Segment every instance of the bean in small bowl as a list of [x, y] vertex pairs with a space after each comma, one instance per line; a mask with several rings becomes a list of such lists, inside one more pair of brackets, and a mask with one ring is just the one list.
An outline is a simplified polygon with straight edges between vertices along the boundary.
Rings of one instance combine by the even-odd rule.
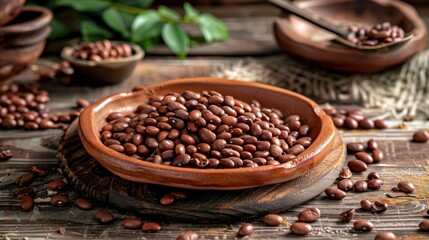
[[61, 53], [61, 57], [70, 63], [77, 75], [84, 78], [92, 81], [98, 84], [114, 84], [122, 81], [131, 75], [138, 62], [144, 57], [144, 51], [137, 45], [126, 42], [103, 40], [104, 41], [86, 42], [64, 48]]

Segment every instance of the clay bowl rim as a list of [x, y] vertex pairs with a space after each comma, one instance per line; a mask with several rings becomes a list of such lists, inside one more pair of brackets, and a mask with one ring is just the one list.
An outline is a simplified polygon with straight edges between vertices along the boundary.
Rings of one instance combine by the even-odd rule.
[[[0, 26], [6, 25], [7, 24], [11, 21], [17, 16], [19, 15], [21, 11], [24, 4], [25, 4], [25, 0], [12, 0], [14, 1], [9, 0], [7, 1], [0, 1], [0, 6], [2, 7], [0, 11], [1, 12], [0, 17]], [[4, 6], [8, 6], [9, 5], [12, 4], [12, 7], [9, 7], [9, 9]], [[10, 11], [5, 11], [5, 10], [9, 10]], [[1, 17], [2, 15], [3, 17], [2, 19]]]
[[[303, 95], [284, 89], [264, 84], [258, 83], [207, 77], [191, 78], [176, 79], [148, 86], [138, 92], [131, 92], [119, 93], [102, 99], [83, 110], [79, 118], [78, 125], [79, 136], [86, 151], [102, 165], [115, 174], [128, 180], [190, 189], [211, 190], [229, 190], [242, 189], [278, 183], [293, 179], [307, 172], [324, 160], [333, 146], [336, 130], [330, 117], [324, 112], [322, 108], [313, 101]], [[308, 106], [320, 120], [320, 131], [313, 143], [294, 160], [278, 165], [268, 165], [251, 168], [213, 169], [200, 169], [160, 165], [140, 160], [117, 152], [107, 147], [101, 142], [99, 131], [100, 127], [94, 120], [98, 111], [113, 102], [126, 98], [130, 98], [143, 94], [147, 97], [158, 90], [168, 89], [181, 84], [195, 84], [236, 86], [254, 88], [289, 95]], [[119, 161], [120, 170], [128, 169], [135, 172], [149, 173], [155, 169], [163, 175], [156, 180], [136, 178], [111, 168], [119, 164], [113, 161]], [[225, 184], [241, 174], [245, 174], [246, 179], [256, 176], [265, 175], [262, 183], [258, 180], [257, 184], [239, 181], [233, 185]], [[207, 182], [195, 184], [189, 184], [191, 176], [193, 182], [195, 178], [211, 180]], [[165, 178], [171, 179], [169, 181], [159, 181]], [[171, 182], [172, 177], [175, 181]]]
[[[412, 23], [413, 29], [407, 33], [413, 33], [414, 37], [408, 42], [389, 50], [380, 49], [379, 51], [361, 51], [349, 48], [345, 46], [341, 47], [326, 47], [323, 42], [311, 40], [298, 32], [294, 28], [281, 22], [287, 20], [290, 24], [290, 14], [277, 17], [274, 21], [274, 31], [276, 40], [279, 46], [287, 53], [309, 61], [316, 65], [345, 72], [357, 72], [368, 73], [375, 72], [386, 69], [399, 64], [403, 62], [424, 48], [426, 44], [427, 32], [424, 22], [412, 6], [404, 2], [396, 1], [372, 0], [370, 1], [382, 8], [390, 7], [401, 13], [407, 19]], [[296, 5], [304, 8], [339, 4], [353, 2], [353, 0], [308, 0], [310, 1], [295, 2]], [[365, 61], [359, 61], [353, 59], [355, 58], [361, 58], [366, 56]], [[340, 62], [334, 59], [346, 59], [346, 63]]]
[[127, 57], [111, 59], [104, 59], [98, 62], [80, 59], [71, 56], [71, 55], [78, 44], [72, 44], [74, 45], [64, 47], [61, 52], [61, 57], [72, 64], [82, 67], [108, 67], [114, 65], [120, 65], [125, 64], [143, 59], [145, 52], [141, 47], [136, 44], [130, 42], [122, 41], [110, 41], [113, 43], [117, 43], [128, 44], [132, 48], [133, 52], [132, 56]]
[[24, 12], [41, 12], [42, 14], [36, 18], [35, 18], [31, 20], [15, 24], [11, 24], [9, 23], [0, 27], [0, 33], [10, 34], [11, 33], [18, 33], [29, 32], [37, 30], [49, 24], [53, 17], [53, 13], [48, 9], [43, 7], [37, 6], [23, 6], [21, 10], [21, 11], [17, 17], [20, 17], [18, 16], [26, 13]]

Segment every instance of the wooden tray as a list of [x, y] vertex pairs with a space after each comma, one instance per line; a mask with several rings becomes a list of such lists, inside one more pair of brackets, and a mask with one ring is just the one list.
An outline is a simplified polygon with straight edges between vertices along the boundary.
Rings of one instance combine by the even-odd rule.
[[[164, 218], [169, 220], [219, 222], [242, 220], [269, 213], [279, 212], [301, 204], [317, 196], [333, 183], [337, 177], [343, 165], [345, 157], [345, 148], [343, 138], [337, 132], [334, 146], [327, 158], [315, 168], [306, 174], [288, 182], [243, 190], [225, 191], [213, 191], [193, 190], [173, 188], [150, 184], [132, 182], [114, 175], [101, 166], [97, 161], [87, 154], [80, 141], [77, 130], [77, 121], [74, 121], [65, 133], [59, 145], [58, 156], [61, 169], [71, 185], [81, 194], [98, 202], [130, 211], [134, 211], [143, 215], [159, 218]], [[172, 205], [166, 206], [160, 204], [159, 200], [163, 195], [173, 190], [184, 192], [188, 197], [184, 199], [177, 199]]]

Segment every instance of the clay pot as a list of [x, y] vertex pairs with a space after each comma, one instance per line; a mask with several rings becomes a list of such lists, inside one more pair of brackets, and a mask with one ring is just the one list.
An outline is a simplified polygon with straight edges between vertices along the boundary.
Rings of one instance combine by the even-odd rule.
[[0, 26], [1, 26], [7, 23], [15, 18], [20, 12], [25, 2], [25, 0], [0, 0]]
[[46, 39], [49, 36], [51, 29], [49, 24], [52, 18], [52, 14], [47, 8], [32, 6], [25, 6], [17, 17], [6, 25], [0, 27], [0, 84], [25, 69], [38, 59], [44, 48]]

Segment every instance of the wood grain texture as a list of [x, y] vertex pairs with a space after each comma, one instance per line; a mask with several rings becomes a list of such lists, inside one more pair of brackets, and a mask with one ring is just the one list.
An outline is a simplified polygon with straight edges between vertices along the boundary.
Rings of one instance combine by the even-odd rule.
[[[108, 174], [98, 174], [91, 169], [98, 165], [97, 161], [88, 155], [80, 142], [77, 132], [76, 120], [66, 132], [59, 148], [60, 165], [70, 182], [78, 192], [97, 200], [102, 200], [116, 207], [137, 212], [144, 216], [149, 216], [172, 220], [190, 221], [195, 222], [201, 221], [206, 222], [228, 222], [256, 217], [265, 214], [283, 211], [307, 201], [318, 195], [335, 181], [344, 163], [345, 146], [341, 137], [336, 135], [334, 146], [326, 158], [312, 170], [298, 178], [283, 183], [242, 190], [222, 191], [187, 190], [133, 182]], [[159, 203], [159, 199], [165, 194], [175, 190], [186, 193], [189, 198], [176, 200], [172, 206], [164, 206]]]

